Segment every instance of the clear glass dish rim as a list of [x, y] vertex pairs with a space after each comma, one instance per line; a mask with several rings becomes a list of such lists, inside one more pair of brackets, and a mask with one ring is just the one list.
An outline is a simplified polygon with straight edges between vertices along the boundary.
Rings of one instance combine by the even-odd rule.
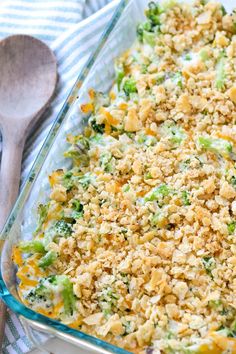
[[[120, 0], [111, 19], [103, 32], [96, 48], [87, 61], [81, 70], [72, 89], [71, 90], [50, 130], [43, 144], [23, 185], [22, 189], [6, 222], [3, 229], [0, 234], [0, 259], [4, 241], [14, 224], [14, 223], [30, 192], [31, 186], [37, 177], [41, 169], [49, 151], [53, 144], [56, 136], [60, 128], [70, 109], [75, 102], [79, 94], [84, 82], [93, 66], [96, 59], [106, 43], [111, 33], [122, 14], [128, 4], [129, 0]], [[115, 353], [122, 354], [130, 353], [123, 349], [109, 343], [67, 326], [58, 321], [53, 320], [28, 308], [11, 294], [6, 285], [2, 277], [2, 272], [0, 268], [0, 296], [9, 308], [15, 313], [22, 316], [27, 320], [28, 319], [45, 325], [53, 328], [54, 330], [68, 334], [78, 338], [85, 342]]]

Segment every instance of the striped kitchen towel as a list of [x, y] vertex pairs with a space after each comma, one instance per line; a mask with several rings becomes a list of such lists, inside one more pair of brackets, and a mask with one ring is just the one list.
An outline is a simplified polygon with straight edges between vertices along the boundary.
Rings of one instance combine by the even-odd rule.
[[[59, 79], [56, 96], [50, 108], [45, 112], [43, 122], [34, 129], [27, 141], [24, 154], [22, 170], [22, 181], [25, 179], [40, 148], [65, 100], [77, 77], [80, 70], [87, 60], [91, 53], [110, 19], [119, 0], [11, 0], [1, 0], [0, 5], [0, 39], [9, 35], [19, 33], [33, 35], [47, 43], [53, 50], [57, 58], [58, 64]], [[21, 324], [15, 314], [8, 313], [3, 349], [3, 354], [22, 354], [32, 349], [33, 345], [25, 334]], [[40, 334], [36, 334], [38, 341], [45, 341], [46, 337]]]
[[78, 24], [78, 22], [94, 13], [107, 4], [110, 0], [28, 0], [2, 0], [0, 6], [0, 36], [3, 37], [14, 34], [22, 33], [35, 36], [50, 45], [74, 24]]

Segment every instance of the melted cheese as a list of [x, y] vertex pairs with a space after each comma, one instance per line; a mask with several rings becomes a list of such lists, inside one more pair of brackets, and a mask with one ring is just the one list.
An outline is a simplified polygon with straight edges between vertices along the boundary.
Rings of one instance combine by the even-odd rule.
[[[224, 351], [230, 350], [230, 353], [232, 354], [236, 354], [236, 339], [232, 338], [227, 338], [216, 333], [216, 332], [213, 332], [212, 334], [211, 332], [211, 336], [217, 348], [218, 348], [222, 351], [218, 352], [221, 353]], [[217, 352], [214, 352], [214, 354], [217, 354]]]
[[20, 279], [22, 283], [20, 284], [21, 288], [21, 289], [25, 289], [25, 286], [29, 286], [34, 287], [38, 285], [38, 281], [36, 280], [31, 279], [26, 276], [23, 274], [19, 274], [17, 273], [18, 278]]
[[232, 139], [234, 138], [228, 135], [225, 135], [219, 132], [218, 131], [217, 135], [219, 138], [232, 142], [234, 144], [236, 144], [236, 143], [235, 139]]
[[[38, 310], [37, 311], [43, 315], [47, 316], [51, 318], [58, 318], [58, 317], [63, 306], [63, 302], [59, 302], [58, 304], [54, 306], [52, 310], [50, 308], [49, 310], [41, 307], [36, 309]], [[51, 312], [48, 312], [49, 311]]]
[[39, 312], [41, 314], [50, 318], [55, 318], [55, 316], [53, 312], [49, 313], [48, 311], [50, 311], [43, 308], [37, 308], [37, 312]]
[[69, 327], [76, 329], [78, 329], [78, 327], [82, 324], [82, 320], [79, 316], [78, 319], [75, 321], [69, 324]]
[[20, 267], [21, 266], [23, 265], [23, 261], [21, 252], [18, 247], [14, 247], [13, 250], [13, 255], [12, 257], [15, 264]]
[[34, 274], [32, 274], [32, 269], [34, 272], [34, 268], [27, 265], [25, 265], [20, 268], [17, 273], [17, 277], [21, 280], [21, 289], [24, 289], [25, 286], [33, 286], [33, 287], [37, 285], [38, 284], [38, 280], [33, 279], [28, 276], [34, 276]]
[[40, 268], [39, 268], [37, 263], [36, 260], [39, 259], [35, 257], [31, 259], [28, 261], [28, 265], [32, 268], [30, 269], [33, 270], [33, 274], [37, 277], [41, 276], [45, 276], [45, 272], [43, 273]]

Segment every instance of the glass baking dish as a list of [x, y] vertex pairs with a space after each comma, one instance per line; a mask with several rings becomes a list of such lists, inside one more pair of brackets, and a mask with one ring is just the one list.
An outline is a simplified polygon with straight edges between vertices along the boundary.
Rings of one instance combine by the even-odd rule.
[[79, 106], [89, 100], [87, 93], [90, 88], [105, 92], [111, 88], [114, 78], [114, 59], [131, 46], [136, 37], [136, 25], [144, 19], [144, 10], [149, 0], [120, 0], [111, 20], [103, 34], [94, 52], [80, 73], [74, 86], [55, 122], [47, 138], [23, 187], [20, 195], [2, 232], [0, 240], [1, 260], [0, 291], [0, 295], [9, 308], [19, 315], [23, 320], [23, 324], [40, 331], [55, 335], [80, 347], [87, 349], [91, 352], [102, 353], [127, 353], [127, 351], [68, 327], [59, 322], [52, 320], [29, 309], [20, 302], [17, 291], [16, 269], [12, 261], [11, 255], [13, 246], [21, 240], [30, 239], [36, 224], [37, 211], [37, 205], [45, 201], [49, 192], [48, 176], [53, 170], [64, 167], [69, 167], [70, 162], [63, 157], [63, 152], [67, 149], [66, 134], [80, 132], [86, 123], [86, 119], [80, 110]]
[[[4, 228], [0, 237], [1, 264], [0, 285], [0, 295], [10, 309], [19, 315], [23, 322], [32, 328], [55, 335], [80, 347], [88, 349], [92, 352], [101, 353], [128, 353], [127, 351], [62, 324], [62, 323], [52, 320], [29, 309], [20, 302], [17, 292], [16, 270], [11, 258], [12, 247], [22, 239], [30, 239], [36, 224], [36, 212], [38, 204], [44, 202], [49, 192], [48, 175], [56, 168], [69, 167], [69, 163], [63, 156], [63, 152], [67, 149], [66, 134], [80, 132], [86, 123], [86, 119], [79, 108], [81, 104], [89, 100], [87, 92], [91, 88], [100, 91], [107, 92], [112, 85], [114, 78], [114, 59], [132, 45], [136, 37], [136, 25], [144, 19], [144, 10], [150, 0], [121, 0], [115, 12], [111, 21], [104, 32], [93, 54], [78, 76], [76, 83], [73, 88], [54, 124], [40, 152], [26, 181], [19, 197]], [[228, 1], [222, 1], [223, 5], [230, 11], [234, 5]]]

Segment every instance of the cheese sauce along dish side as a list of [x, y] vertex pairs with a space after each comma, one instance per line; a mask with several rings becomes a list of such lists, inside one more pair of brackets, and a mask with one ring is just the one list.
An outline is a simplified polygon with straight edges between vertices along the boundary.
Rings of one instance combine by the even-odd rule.
[[109, 94], [89, 90], [90, 101], [80, 106], [84, 116], [88, 116], [88, 124], [82, 135], [68, 135], [69, 148], [64, 155], [73, 162], [71, 169], [62, 168], [51, 173], [49, 177], [51, 192], [46, 203], [38, 205], [38, 224], [31, 241], [20, 242], [13, 250], [13, 259], [18, 268], [19, 294], [23, 303], [37, 312], [132, 352], [147, 354], [189, 353], [236, 354], [236, 100], [236, 11], [228, 14], [220, 3], [213, 1], [197, 1], [193, 3], [179, 3], [171, 0], [162, 3], [150, 2], [146, 11], [146, 21], [137, 26], [137, 41], [115, 61], [116, 80]]

